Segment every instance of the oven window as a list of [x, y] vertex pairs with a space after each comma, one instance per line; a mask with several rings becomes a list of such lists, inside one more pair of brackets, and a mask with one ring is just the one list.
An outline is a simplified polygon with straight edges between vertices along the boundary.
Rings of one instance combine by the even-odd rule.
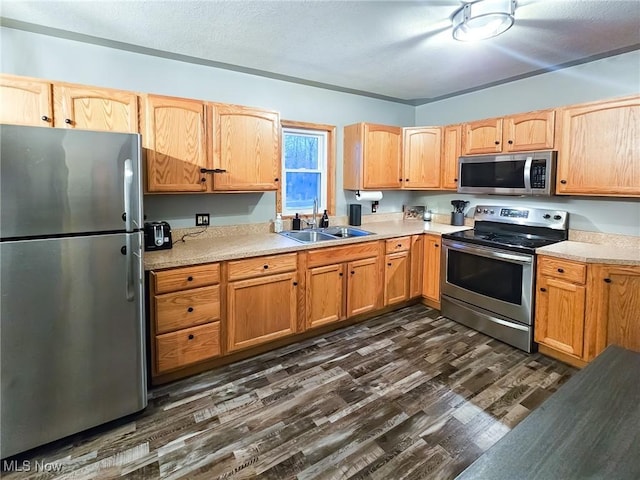
[[462, 186], [467, 187], [516, 188], [525, 188], [524, 179], [525, 160], [519, 160], [517, 161], [507, 161], [477, 162], [463, 163], [461, 172], [462, 178]]
[[447, 279], [449, 283], [473, 292], [479, 294], [516, 305], [521, 305], [523, 273], [523, 266], [502, 260], [475, 255], [448, 249], [447, 274]]

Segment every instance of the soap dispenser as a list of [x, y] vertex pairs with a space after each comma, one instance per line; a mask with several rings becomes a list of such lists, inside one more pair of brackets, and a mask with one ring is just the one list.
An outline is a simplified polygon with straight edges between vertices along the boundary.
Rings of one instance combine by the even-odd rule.
[[281, 213], [276, 213], [276, 218], [274, 222], [274, 233], [278, 233], [283, 231], [283, 221]]
[[328, 215], [327, 210], [324, 210], [324, 212], [320, 222], [320, 226], [321, 228], [325, 228], [329, 227], [329, 219]]

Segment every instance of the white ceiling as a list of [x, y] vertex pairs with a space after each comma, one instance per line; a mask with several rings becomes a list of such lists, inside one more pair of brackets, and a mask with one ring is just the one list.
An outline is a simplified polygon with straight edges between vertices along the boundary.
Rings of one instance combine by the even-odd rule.
[[451, 16], [463, 3], [458, 0], [394, 1], [256, 0], [163, 1], [159, 0], [115, 1], [60, 1], [0, 0], [2, 25], [136, 51], [372, 96], [416, 105], [559, 68], [640, 48], [640, 0], [518, 0], [515, 25], [503, 35], [487, 41], [471, 44], [454, 41], [451, 36]]

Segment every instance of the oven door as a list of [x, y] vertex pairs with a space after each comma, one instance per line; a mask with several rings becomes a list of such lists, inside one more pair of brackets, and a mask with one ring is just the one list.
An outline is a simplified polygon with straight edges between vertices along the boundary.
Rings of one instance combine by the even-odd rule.
[[528, 325], [532, 325], [532, 305], [534, 274], [534, 255], [514, 252], [446, 239], [442, 241], [443, 251], [442, 294]]

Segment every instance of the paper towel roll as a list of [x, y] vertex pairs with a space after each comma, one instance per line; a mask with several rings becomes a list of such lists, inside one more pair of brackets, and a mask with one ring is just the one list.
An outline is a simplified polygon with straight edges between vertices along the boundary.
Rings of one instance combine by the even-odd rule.
[[383, 193], [380, 191], [357, 191], [355, 195], [357, 201], [380, 201], [383, 197]]

